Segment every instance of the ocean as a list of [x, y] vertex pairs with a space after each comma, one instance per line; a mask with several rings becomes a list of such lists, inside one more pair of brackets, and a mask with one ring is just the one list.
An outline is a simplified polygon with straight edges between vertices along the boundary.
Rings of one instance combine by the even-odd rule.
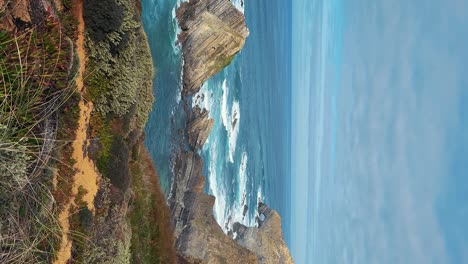
[[[200, 153], [204, 161], [204, 174], [207, 178], [206, 192], [216, 196], [214, 214], [219, 224], [227, 232], [233, 222], [237, 221], [249, 225], [255, 225], [256, 207], [259, 200], [265, 202], [283, 216], [283, 230], [286, 240], [289, 241], [290, 189], [290, 111], [291, 97], [290, 88], [291, 28], [290, 24], [291, 6], [287, 1], [246, 1], [242, 7], [240, 0], [233, 1], [238, 9], [245, 13], [246, 21], [250, 34], [244, 48], [224, 70], [207, 81], [192, 102], [209, 110], [215, 122], [207, 142]], [[180, 2], [175, 0], [143, 0], [143, 24], [149, 40], [156, 72], [154, 83], [155, 103], [145, 130], [147, 147], [156, 165], [164, 193], [169, 194], [172, 179], [171, 166], [173, 151], [177, 146], [178, 129], [183, 126], [183, 107], [180, 96], [181, 86], [181, 48], [175, 45], [178, 30], [175, 11]], [[245, 204], [249, 209], [245, 218], [241, 215]]]

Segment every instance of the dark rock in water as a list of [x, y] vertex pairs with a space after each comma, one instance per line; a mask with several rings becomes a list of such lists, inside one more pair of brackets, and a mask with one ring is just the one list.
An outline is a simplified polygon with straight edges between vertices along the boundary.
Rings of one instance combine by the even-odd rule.
[[258, 217], [259, 227], [247, 227], [239, 223], [235, 223], [233, 226], [233, 232], [237, 233], [236, 241], [241, 245], [256, 253], [257, 254], [259, 263], [293, 263], [293, 261], [289, 251], [283, 239], [281, 225], [281, 218], [277, 212], [263, 203], [259, 203], [258, 208], [258, 215], [264, 217]]
[[210, 133], [214, 123], [214, 120], [209, 118], [209, 112], [205, 109], [200, 109], [197, 105], [192, 110], [192, 111], [188, 116], [186, 127], [186, 130], [188, 142], [192, 150], [201, 149], [205, 143]]
[[237, 124], [238, 120], [239, 119], [235, 118], [234, 119], [232, 122], [232, 126], [234, 129]]
[[244, 16], [240, 11], [235, 8], [229, 0], [193, 0], [181, 4], [177, 12], [177, 18], [182, 31], [177, 38], [182, 45], [182, 49], [184, 61], [183, 89], [182, 94], [186, 96], [192, 95], [198, 92], [203, 82], [227, 66], [244, 45], [249, 32], [246, 26]]
[[245, 217], [248, 211], [248, 206], [246, 205], [244, 205], [243, 211], [242, 215], [244, 216], [242, 217]]

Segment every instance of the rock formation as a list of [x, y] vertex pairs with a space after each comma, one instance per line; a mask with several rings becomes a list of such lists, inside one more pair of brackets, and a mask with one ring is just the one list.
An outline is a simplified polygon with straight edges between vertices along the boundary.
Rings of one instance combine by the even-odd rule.
[[183, 258], [192, 259], [192, 263], [256, 263], [257, 256], [247, 249], [239, 245], [232, 239], [226, 235], [216, 221], [213, 214], [213, 209], [215, 198], [214, 196], [202, 194], [205, 183], [205, 178], [202, 174], [203, 162], [198, 154], [191, 151], [187, 151], [179, 154], [175, 161], [174, 170], [174, 180], [172, 188], [171, 196], [169, 200], [174, 228], [175, 226], [176, 248]]
[[[250, 228], [236, 223], [236, 230], [239, 235], [237, 241], [225, 233], [216, 221], [213, 212], [216, 197], [204, 194], [205, 178], [203, 174], [203, 161], [197, 151], [203, 147], [213, 126], [214, 120], [209, 118], [209, 112], [196, 106], [189, 112], [188, 105], [185, 109], [187, 116], [187, 120], [185, 128], [186, 142], [181, 142], [179, 152], [174, 160], [173, 169], [173, 182], [169, 202], [176, 240], [176, 245], [179, 263], [230, 263], [234, 264], [261, 263], [292, 263], [290, 254], [282, 238], [281, 225], [281, 220], [278, 214], [264, 205], [259, 206], [259, 210], [265, 217], [259, 228], [255, 227]], [[198, 92], [203, 82], [229, 64], [236, 53], [242, 48], [249, 33], [245, 25], [244, 16], [227, 0], [191, 0], [187, 3], [182, 3], [176, 14], [182, 31], [179, 36], [179, 40], [182, 44], [182, 49], [184, 61], [183, 78], [183, 92], [184, 100], [191, 100], [186, 97]], [[248, 206], [243, 209], [243, 215], [247, 214]], [[234, 127], [237, 123], [237, 117], [233, 122]], [[187, 144], [191, 150], [187, 150]]]
[[177, 250], [185, 255], [191, 256], [201, 260], [205, 263], [234, 263], [238, 264], [251, 263], [257, 263], [257, 257], [253, 252], [238, 244], [232, 239], [226, 235], [216, 221], [213, 214], [213, 208], [215, 200], [214, 196], [190, 192], [185, 195], [184, 199], [185, 205], [191, 209], [184, 218], [186, 225], [176, 242]]
[[235, 223], [232, 230], [237, 234], [236, 241], [241, 245], [256, 253], [258, 257], [258, 263], [270, 264], [275, 263], [294, 263], [288, 249], [283, 239], [281, 225], [281, 217], [276, 211], [271, 209], [264, 203], [259, 203], [258, 208], [258, 227], [247, 227], [239, 223]]
[[177, 155], [174, 165], [174, 175], [173, 182], [169, 199], [169, 204], [175, 229], [175, 237], [178, 237], [186, 223], [183, 219], [184, 213], [191, 208], [185, 206], [184, 197], [187, 192], [202, 193], [205, 183], [205, 178], [202, 174], [203, 162], [201, 158], [198, 154], [191, 151], [186, 152], [182, 152]]
[[229, 0], [192, 0], [182, 4], [177, 11], [177, 18], [182, 31], [177, 38], [182, 45], [182, 49], [184, 61], [183, 90], [183, 96], [188, 96], [198, 92], [203, 82], [227, 66], [244, 45], [246, 37], [248, 36], [249, 32], [245, 24], [245, 20], [243, 14], [232, 5]]
[[213, 126], [214, 120], [209, 118], [209, 112], [205, 109], [201, 110], [199, 106], [195, 106], [192, 111], [189, 115], [186, 126], [187, 136], [188, 143], [192, 150], [199, 149], [204, 145], [208, 137]]

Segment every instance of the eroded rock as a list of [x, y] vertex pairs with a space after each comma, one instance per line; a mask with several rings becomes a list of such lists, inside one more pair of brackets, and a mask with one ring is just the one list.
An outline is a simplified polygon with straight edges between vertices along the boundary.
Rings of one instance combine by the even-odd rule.
[[293, 263], [293, 261], [289, 251], [283, 239], [281, 224], [281, 217], [276, 211], [270, 208], [265, 203], [259, 203], [258, 208], [259, 219], [258, 220], [258, 227], [247, 227], [239, 223], [235, 223], [232, 230], [237, 234], [236, 241], [241, 245], [256, 253], [258, 257], [258, 263], [270, 264], [279, 263]]
[[186, 96], [192, 95], [198, 92], [203, 82], [213, 75], [217, 73], [230, 63], [233, 58], [245, 44], [245, 40], [249, 33], [245, 23], [244, 15], [231, 4], [230, 0], [192, 0], [182, 4], [177, 11], [177, 18], [182, 31], [177, 38], [182, 45], [182, 49], [184, 61], [183, 89], [182, 94]]
[[188, 118], [186, 127], [188, 143], [192, 150], [201, 149], [205, 143], [208, 138], [214, 123], [213, 119], [209, 118], [209, 112], [205, 109], [199, 109], [201, 107], [195, 106], [190, 114]]

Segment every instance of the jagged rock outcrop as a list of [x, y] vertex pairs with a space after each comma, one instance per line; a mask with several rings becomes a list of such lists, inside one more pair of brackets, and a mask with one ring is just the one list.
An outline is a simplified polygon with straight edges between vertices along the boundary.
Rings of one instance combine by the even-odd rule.
[[213, 208], [215, 200], [214, 196], [203, 194], [203, 190], [205, 183], [205, 178], [202, 174], [203, 162], [201, 158], [197, 153], [190, 151], [186, 151], [179, 154], [176, 159], [174, 166], [174, 180], [172, 188], [171, 196], [169, 200], [173, 222], [175, 228], [176, 246], [177, 250], [182, 257], [187, 259], [191, 259], [193, 263], [256, 263], [257, 256], [247, 249], [236, 243], [233, 239], [226, 235], [216, 221], [213, 214]]
[[187, 139], [190, 146], [192, 150], [201, 149], [207, 140], [212, 128], [214, 123], [214, 119], [209, 118], [209, 113], [206, 109], [202, 109], [198, 106], [195, 106], [192, 110], [188, 117], [186, 127]]
[[230, 263], [234, 264], [257, 263], [257, 257], [253, 252], [238, 244], [232, 239], [226, 235], [216, 221], [213, 214], [213, 209], [215, 197], [210, 195], [199, 193], [194, 193], [190, 192], [185, 195], [184, 199], [185, 205], [191, 209], [184, 218], [186, 224], [179, 237], [176, 244], [178, 251], [185, 255], [193, 257], [201, 260], [205, 263]]
[[240, 11], [235, 8], [229, 0], [191, 0], [188, 2], [182, 3], [176, 14], [182, 31], [177, 38], [182, 45], [182, 49], [184, 61], [183, 90], [182, 92], [183, 96], [188, 96], [198, 92], [203, 82], [227, 66], [244, 45], [249, 32], [245, 24], [244, 16]]
[[247, 227], [239, 223], [235, 223], [232, 230], [237, 234], [236, 241], [241, 245], [256, 253], [258, 257], [258, 263], [268, 264], [283, 263], [293, 263], [293, 261], [289, 251], [283, 239], [281, 225], [281, 217], [275, 210], [271, 209], [264, 203], [259, 203], [258, 208], [258, 227]]
[[198, 154], [191, 151], [179, 153], [175, 160], [174, 167], [174, 177], [170, 196], [168, 200], [172, 216], [175, 235], [175, 237], [178, 237], [186, 223], [183, 219], [184, 215], [191, 209], [184, 204], [184, 195], [188, 192], [202, 193], [205, 183], [205, 178], [202, 174], [203, 162], [201, 158]]

